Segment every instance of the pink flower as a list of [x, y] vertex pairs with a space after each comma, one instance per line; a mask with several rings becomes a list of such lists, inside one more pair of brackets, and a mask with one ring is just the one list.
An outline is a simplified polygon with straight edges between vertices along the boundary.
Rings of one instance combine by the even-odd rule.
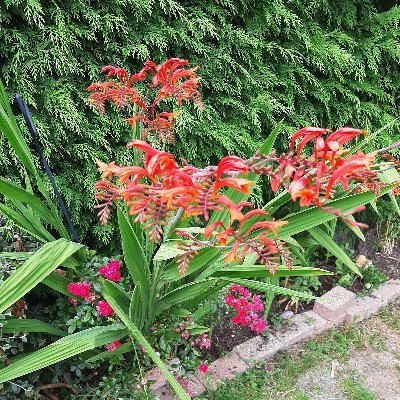
[[266, 328], [266, 324], [265, 320], [261, 319], [255, 319], [250, 326], [250, 329], [258, 334], [259, 334]]
[[108, 352], [112, 352], [116, 350], [121, 344], [122, 343], [118, 340], [116, 341], [115, 341], [106, 345], [106, 348]]
[[205, 373], [203, 374], [207, 373], [208, 369], [208, 366], [205, 364], [203, 363], [199, 365], [198, 370], [203, 373]]
[[110, 315], [114, 314], [114, 312], [110, 305], [104, 300], [102, 300], [98, 302], [97, 307], [98, 312], [96, 313], [100, 316], [104, 316], [106, 317]]
[[72, 298], [68, 298], [68, 302], [75, 307], [78, 305], [78, 301]]
[[84, 282], [70, 283], [68, 285], [68, 292], [76, 296], [84, 298], [84, 299], [89, 298], [90, 294], [91, 287], [89, 283], [85, 280]]
[[186, 340], [189, 339], [190, 335], [189, 331], [187, 329], [181, 336], [182, 338]]
[[180, 376], [177, 376], [176, 379], [181, 386], [186, 389], [187, 387], [188, 389], [189, 383], [187, 380]]
[[[264, 311], [264, 305], [258, 295], [251, 296], [251, 292], [239, 285], [232, 285], [229, 289], [230, 294], [225, 297], [225, 303], [234, 309], [237, 313], [232, 319], [232, 323], [250, 327], [250, 329], [258, 334], [262, 332], [266, 327], [266, 323], [257, 313]], [[236, 294], [236, 298], [233, 294], [232, 293]]]
[[211, 347], [211, 342], [208, 338], [208, 335], [204, 333], [199, 337], [195, 338], [194, 343], [195, 341], [195, 345], [196, 345], [201, 349], [207, 349]]
[[119, 261], [115, 260], [108, 262], [107, 266], [102, 265], [99, 269], [99, 274], [103, 276], [107, 279], [113, 281], [119, 281], [122, 279], [121, 275], [119, 271], [121, 267]]

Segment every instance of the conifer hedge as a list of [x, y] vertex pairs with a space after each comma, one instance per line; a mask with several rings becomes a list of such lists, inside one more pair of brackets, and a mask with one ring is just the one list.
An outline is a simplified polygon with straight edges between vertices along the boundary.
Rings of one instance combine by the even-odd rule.
[[[9, 93], [20, 92], [31, 106], [45, 152], [82, 237], [95, 223], [92, 186], [98, 176], [94, 162], [96, 158], [122, 160], [128, 156], [123, 146], [130, 134], [128, 126], [122, 125], [115, 113], [100, 118], [85, 102], [87, 95], [84, 89], [90, 82], [100, 79], [99, 68], [106, 64], [125, 66], [133, 73], [148, 58], [160, 63], [172, 55], [189, 59], [191, 65], [199, 65], [206, 107], [201, 115], [195, 110], [189, 110], [180, 118], [175, 145], [180, 154], [194, 164], [199, 164], [228, 153], [250, 154], [265, 135], [282, 118], [288, 131], [311, 124], [334, 128], [347, 124], [373, 130], [399, 115], [400, 59], [400, 8], [395, 1], [353, 0], [113, 0], [3, 0], [0, 4], [0, 74]], [[16, 173], [16, 166], [4, 138], [0, 136], [0, 175]], [[384, 142], [399, 132], [394, 129], [379, 139]], [[106, 232], [96, 227], [96, 234], [105, 240]]]

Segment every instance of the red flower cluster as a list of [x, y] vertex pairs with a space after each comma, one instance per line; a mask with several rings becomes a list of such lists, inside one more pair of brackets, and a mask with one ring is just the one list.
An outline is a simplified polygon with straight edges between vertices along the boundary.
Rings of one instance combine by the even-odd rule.
[[[195, 168], [185, 163], [183, 167], [179, 166], [172, 154], [156, 150], [146, 142], [135, 140], [131, 145], [143, 151], [146, 155], [143, 167], [132, 166], [128, 167], [118, 166], [113, 163], [108, 164], [98, 161], [99, 171], [103, 173], [103, 180], [96, 184], [96, 199], [102, 203], [96, 207], [101, 209], [98, 215], [104, 225], [107, 221], [113, 201], [123, 199], [130, 208], [130, 214], [136, 216], [136, 220], [148, 228], [150, 238], [157, 242], [161, 240], [166, 219], [173, 212], [182, 209], [186, 218], [190, 216], [201, 216], [207, 221], [212, 210], [221, 211], [225, 208], [229, 210], [232, 222], [241, 221], [239, 228], [242, 232], [238, 233], [231, 226], [226, 229], [220, 221], [206, 229], [205, 239], [212, 237], [207, 246], [224, 245], [234, 242], [232, 250], [227, 256], [227, 262], [243, 257], [250, 250], [255, 251], [260, 261], [271, 268], [278, 252], [286, 257], [286, 250], [276, 237], [276, 231], [286, 222], [267, 220], [254, 225], [249, 229], [242, 231], [242, 224], [255, 216], [266, 216], [267, 212], [260, 210], [252, 210], [244, 215], [241, 211], [243, 207], [251, 207], [251, 203], [245, 202], [235, 204], [229, 197], [219, 192], [227, 188], [232, 188], [247, 195], [253, 182], [236, 176], [240, 173], [250, 172], [252, 167], [248, 162], [238, 157], [228, 156], [221, 160], [218, 166], [201, 169]], [[185, 233], [179, 233], [183, 236], [187, 236], [193, 244], [184, 250], [179, 260], [181, 274], [185, 274], [189, 261], [197, 250], [203, 246], [196, 238]], [[223, 228], [225, 232], [213, 234], [217, 227]], [[238, 251], [240, 245], [244, 246], [239, 256]], [[114, 177], [118, 179], [118, 185], [113, 182]]]
[[120, 270], [121, 266], [119, 261], [115, 260], [108, 262], [107, 266], [102, 265], [99, 269], [99, 274], [103, 276], [108, 280], [116, 282], [121, 280], [122, 278], [120, 272]]
[[86, 299], [90, 298], [91, 292], [90, 294], [91, 288], [91, 287], [89, 283], [85, 280], [84, 282], [70, 283], [68, 285], [68, 292], [76, 296]]
[[259, 334], [266, 328], [266, 323], [264, 319], [260, 318], [258, 314], [264, 310], [264, 305], [258, 295], [251, 296], [250, 291], [239, 285], [232, 285], [229, 289], [229, 295], [225, 299], [225, 303], [231, 307], [234, 308], [237, 313], [232, 319], [232, 323], [250, 327], [251, 330]]
[[[273, 152], [266, 154], [257, 153], [247, 160], [234, 156], [227, 156], [216, 165], [201, 169], [190, 166], [186, 161], [179, 165], [172, 154], [157, 150], [145, 141], [134, 139], [127, 145], [139, 150], [138, 154], [145, 154], [141, 165], [125, 166], [97, 161], [103, 179], [95, 184], [100, 219], [103, 224], [107, 223], [113, 203], [122, 199], [128, 206], [130, 214], [148, 230], [149, 237], [157, 243], [161, 240], [166, 220], [174, 214], [184, 213], [184, 218], [201, 216], [206, 222], [213, 211], [229, 210], [230, 222], [216, 221], [207, 227], [203, 235], [189, 233], [182, 230], [176, 232], [187, 240], [179, 245], [181, 251], [177, 260], [180, 273], [185, 276], [191, 259], [204, 247], [217, 247], [227, 250], [226, 262], [242, 259], [249, 251], [256, 254], [258, 261], [274, 272], [281, 258], [289, 268], [292, 264], [287, 248], [278, 238], [278, 231], [286, 222], [272, 220], [264, 210], [254, 209], [249, 202], [234, 202], [225, 192], [229, 188], [248, 195], [254, 182], [239, 176], [250, 173], [269, 176], [273, 192], [283, 187], [290, 194], [293, 201], [299, 200], [300, 206], [315, 206], [344, 219], [350, 224], [363, 227], [348, 216], [360, 211], [362, 207], [342, 213], [326, 205], [338, 188], [348, 189], [350, 181], [359, 184], [357, 190], [372, 190], [379, 191], [382, 184], [378, 182], [374, 161], [377, 153], [365, 154], [361, 152], [351, 155], [342, 147], [357, 135], [365, 135], [366, 131], [345, 127], [332, 133], [326, 128], [308, 127], [300, 130], [292, 136], [288, 153], [278, 156]], [[110, 100], [122, 110], [129, 104], [137, 105], [141, 112], [128, 120], [133, 124], [140, 120], [147, 127], [141, 139], [154, 130], [164, 139], [170, 134], [176, 113], [156, 112], [155, 108], [165, 99], [172, 98], [180, 105], [182, 100], [192, 100], [201, 106], [196, 68], [188, 68], [188, 61], [174, 58], [158, 65], [148, 60], [140, 72], [131, 76], [122, 68], [108, 66], [103, 68], [109, 78], [116, 77], [119, 82], [111, 81], [93, 84], [87, 89], [92, 92], [88, 100], [104, 112], [104, 102]], [[144, 82], [150, 75], [152, 79], [148, 87], [148, 93], [143, 100], [133, 85], [138, 82]], [[311, 154], [305, 155], [305, 147], [312, 144], [313, 148]], [[156, 93], [153, 101], [146, 103], [152, 91]]]
[[100, 300], [97, 305], [97, 312], [98, 316], [102, 316], [106, 317], [114, 314], [114, 311], [110, 305], [104, 300]]
[[[140, 113], [126, 120], [133, 126], [140, 120], [146, 128], [141, 138], [145, 139], [148, 133], [156, 132], [163, 142], [173, 142], [173, 136], [172, 131], [174, 118], [178, 115], [174, 112], [162, 112], [156, 113], [156, 106], [165, 99], [174, 99], [179, 107], [183, 100], [192, 100], [201, 107], [203, 106], [198, 90], [199, 78], [196, 74], [198, 67], [188, 68], [188, 60], [172, 58], [157, 66], [153, 61], [147, 61], [138, 73], [129, 75], [125, 69], [112, 66], [104, 66], [100, 72], [106, 72], [108, 80], [115, 76], [119, 82], [110, 80], [100, 83], [92, 83], [87, 89], [91, 94], [88, 101], [96, 106], [101, 113], [105, 113], [105, 103], [108, 99], [117, 107], [123, 111], [129, 104], [136, 104], [140, 109]], [[147, 94], [142, 98], [134, 85], [140, 82], [145, 83], [147, 77], [153, 77], [147, 86]], [[149, 98], [154, 91], [154, 98], [150, 103]]]
[[121, 345], [121, 341], [117, 340], [118, 341], [115, 341], [111, 343], [110, 343], [105, 346], [107, 351], [109, 352], [113, 352], [114, 351]]

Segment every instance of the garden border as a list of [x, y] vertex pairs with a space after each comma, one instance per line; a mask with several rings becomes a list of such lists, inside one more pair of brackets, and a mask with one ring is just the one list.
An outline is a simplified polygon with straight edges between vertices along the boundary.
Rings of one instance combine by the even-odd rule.
[[[210, 364], [206, 378], [204, 374], [200, 372], [188, 376], [189, 385], [188, 389], [193, 397], [199, 396], [205, 393], [207, 389], [215, 389], [224, 381], [233, 379], [236, 374], [244, 372], [256, 364], [272, 359], [278, 352], [288, 348], [296, 343], [307, 340], [316, 335], [343, 324], [348, 324], [361, 321], [373, 315], [390, 302], [400, 297], [400, 280], [393, 279], [386, 282], [368, 296], [356, 298], [356, 294], [340, 286], [335, 287], [320, 297], [316, 299], [313, 310], [298, 314], [291, 318], [289, 329], [282, 333], [277, 333], [266, 336], [256, 336], [234, 347], [233, 350]], [[167, 385], [167, 381], [158, 368], [148, 371], [146, 379], [154, 382], [149, 386], [153, 393], [159, 396], [161, 400], [173, 400], [175, 395]]]

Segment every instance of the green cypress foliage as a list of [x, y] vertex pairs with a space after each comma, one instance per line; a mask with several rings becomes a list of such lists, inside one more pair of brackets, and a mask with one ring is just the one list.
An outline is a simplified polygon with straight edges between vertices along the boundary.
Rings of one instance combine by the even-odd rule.
[[[366, 0], [161, 0], [157, 1], [145, 0], [3, 0], [0, 4], [0, 73], [9, 93], [20, 92], [31, 106], [45, 152], [82, 237], [95, 223], [93, 208], [93, 184], [98, 177], [94, 163], [95, 159], [123, 161], [128, 155], [124, 148], [130, 134], [129, 127], [120, 121], [116, 112], [101, 118], [84, 103], [87, 95], [84, 89], [91, 81], [100, 79], [99, 68], [106, 64], [124, 66], [133, 73], [149, 58], [159, 63], [172, 56], [189, 59], [192, 66], [199, 65], [206, 108], [201, 114], [195, 109], [185, 111], [178, 123], [175, 147], [179, 154], [197, 165], [229, 153], [248, 155], [279, 120], [284, 119], [287, 133], [310, 124], [334, 128], [347, 125], [373, 130], [399, 115], [400, 59], [400, 7], [393, 2]], [[5, 150], [0, 153], [0, 173], [12, 175], [16, 170], [12, 154]], [[392, 138], [387, 134], [379, 139], [386, 145]], [[105, 240], [105, 231], [96, 227], [95, 232]], [[0, 148], [7, 149], [5, 139], [0, 136]]]

